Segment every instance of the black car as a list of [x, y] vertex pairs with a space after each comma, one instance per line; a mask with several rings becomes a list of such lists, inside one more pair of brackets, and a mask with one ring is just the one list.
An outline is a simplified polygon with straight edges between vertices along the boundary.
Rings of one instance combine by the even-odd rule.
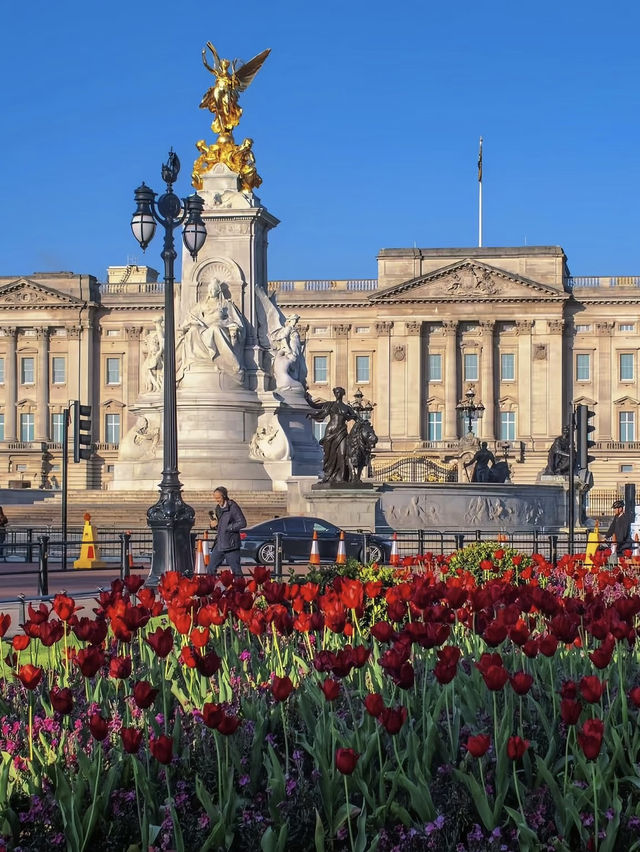
[[[318, 544], [321, 562], [332, 562], [336, 559], [340, 534], [340, 528], [322, 519], [299, 516], [287, 516], [266, 521], [241, 531], [241, 556], [252, 559], [259, 565], [272, 565], [275, 560], [275, 533], [281, 533], [282, 561], [297, 562], [309, 562], [313, 532], [317, 533]], [[367, 555], [363, 554], [364, 540], [363, 533], [345, 532], [345, 546], [347, 557], [352, 557], [364, 562], [388, 562], [392, 542], [372, 534], [366, 534]]]

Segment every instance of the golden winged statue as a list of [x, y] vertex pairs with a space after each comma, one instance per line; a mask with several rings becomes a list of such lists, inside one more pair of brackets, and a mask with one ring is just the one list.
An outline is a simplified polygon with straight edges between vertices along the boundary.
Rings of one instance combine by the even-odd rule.
[[[208, 42], [202, 53], [203, 65], [215, 76], [215, 84], [204, 94], [199, 108], [208, 109], [215, 116], [210, 128], [219, 135], [214, 144], [209, 145], [203, 140], [197, 141], [196, 146], [201, 153], [199, 158], [195, 161], [192, 182], [195, 189], [203, 189], [202, 175], [213, 167], [216, 163], [223, 163], [239, 175], [242, 188], [251, 191], [262, 183], [255, 167], [255, 159], [251, 148], [252, 140], [246, 138], [241, 145], [236, 145], [233, 136], [233, 129], [238, 126], [243, 111], [238, 103], [238, 95], [247, 89], [262, 66], [271, 49], [264, 50], [248, 62], [244, 63], [237, 59], [233, 60], [221, 59], [212, 43]], [[208, 61], [207, 48], [210, 52], [213, 64]]]
[[[211, 128], [218, 134], [230, 133], [239, 123], [242, 111], [238, 104], [238, 93], [246, 90], [260, 69], [271, 50], [264, 50], [248, 62], [243, 64], [237, 59], [232, 62], [226, 59], [220, 59], [212, 43], [208, 41], [207, 46], [202, 52], [203, 65], [216, 77], [214, 85], [207, 90], [200, 104], [200, 108], [207, 109], [216, 115]], [[213, 60], [213, 65], [209, 64], [207, 57], [207, 47], [211, 53]]]

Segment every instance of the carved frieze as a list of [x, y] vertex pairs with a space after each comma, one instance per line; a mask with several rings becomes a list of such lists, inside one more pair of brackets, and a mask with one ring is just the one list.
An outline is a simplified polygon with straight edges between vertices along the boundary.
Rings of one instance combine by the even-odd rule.
[[36, 336], [38, 340], [48, 340], [50, 333], [50, 329], [47, 327], [37, 327], [36, 330]]
[[250, 235], [251, 225], [250, 221], [237, 221], [215, 220], [207, 220], [207, 229], [209, 233], [213, 234], [234, 236], [239, 235]]
[[599, 336], [609, 336], [612, 334], [615, 324], [613, 321], [606, 321], [604, 322], [596, 322], [595, 325], [596, 334]]
[[403, 344], [398, 344], [393, 346], [393, 359], [400, 362], [405, 360], [406, 356], [406, 348]]
[[438, 296], [481, 295], [495, 295], [500, 290], [501, 282], [491, 270], [470, 264], [466, 264], [444, 274], [437, 280], [431, 283], [429, 287], [429, 295]]
[[533, 348], [533, 359], [541, 361], [547, 360], [547, 346], [544, 344], [535, 344]]
[[550, 333], [555, 334], [561, 334], [563, 331], [565, 325], [564, 320], [560, 319], [550, 320], [548, 323]]
[[393, 322], [389, 321], [383, 321], [375, 323], [375, 329], [378, 336], [389, 334], [393, 326]]
[[141, 337], [143, 330], [143, 326], [126, 326], [124, 329], [126, 338], [132, 340], [137, 340]]
[[78, 326], [72, 325], [74, 326], [67, 326], [66, 329], [67, 338], [74, 340], [80, 339], [82, 329]]
[[14, 327], [2, 327], [0, 330], [4, 337], [11, 338], [15, 341], [18, 335], [18, 328]]
[[407, 334], [414, 335], [420, 335], [422, 328], [422, 321], [410, 321], [405, 323]]
[[454, 320], [447, 320], [442, 322], [442, 331], [445, 336], [455, 336], [457, 332], [458, 326], [458, 322]]
[[521, 335], [530, 334], [532, 330], [534, 324], [534, 320], [516, 320], [515, 326], [516, 326], [515, 330], [517, 335]]
[[494, 320], [480, 320], [479, 324], [481, 333], [487, 335], [492, 335], [496, 324]]
[[333, 326], [334, 330], [335, 336], [339, 338], [343, 338], [347, 337], [351, 328], [351, 324], [339, 324]]

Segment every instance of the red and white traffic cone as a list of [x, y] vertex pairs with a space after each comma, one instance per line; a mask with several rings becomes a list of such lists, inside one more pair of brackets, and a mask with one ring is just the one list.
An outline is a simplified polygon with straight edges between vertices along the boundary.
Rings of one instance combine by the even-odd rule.
[[203, 536], [202, 547], [204, 563], [205, 567], [208, 567], [210, 559], [210, 544], [208, 530], [205, 530]]
[[632, 558], [634, 562], [640, 561], [640, 538], [637, 532], [634, 537], [634, 540], [632, 552]]
[[398, 549], [397, 538], [397, 534], [395, 531], [392, 536], [392, 544], [389, 562], [390, 566], [398, 567], [400, 564], [400, 559]]
[[339, 543], [338, 548], [337, 555], [335, 560], [335, 564], [342, 565], [346, 564], [347, 560], [344, 531], [340, 531]]
[[309, 560], [309, 565], [314, 565], [312, 566], [320, 565], [320, 558], [317, 532], [318, 531], [314, 530], [313, 534], [311, 550]]
[[611, 548], [611, 557], [609, 557], [615, 561], [617, 557], [617, 541], [615, 533], [612, 535]]
[[206, 574], [207, 572], [204, 560], [203, 551], [203, 544], [202, 539], [198, 539], [197, 544], [195, 564], [194, 571], [194, 575]]

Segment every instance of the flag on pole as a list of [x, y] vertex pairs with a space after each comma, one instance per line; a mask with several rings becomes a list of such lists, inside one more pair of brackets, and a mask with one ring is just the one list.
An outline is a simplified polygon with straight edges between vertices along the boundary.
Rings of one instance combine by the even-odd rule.
[[483, 157], [482, 148], [483, 140], [481, 136], [479, 142], [478, 166], [478, 180], [481, 184], [482, 180], [482, 155]]

